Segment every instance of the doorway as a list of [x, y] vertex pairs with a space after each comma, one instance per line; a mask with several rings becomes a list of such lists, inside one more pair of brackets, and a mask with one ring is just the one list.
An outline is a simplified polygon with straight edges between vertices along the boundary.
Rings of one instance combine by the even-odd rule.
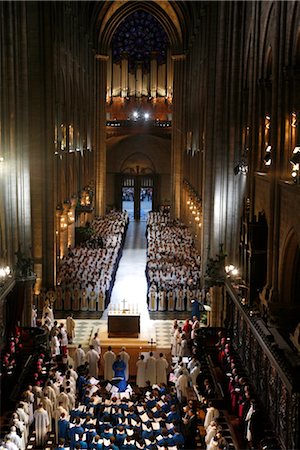
[[128, 175], [122, 174], [119, 179], [120, 195], [121, 199], [115, 203], [120, 204], [122, 211], [127, 210], [130, 220], [139, 220], [146, 221], [148, 217], [148, 213], [153, 210], [155, 210], [155, 205], [157, 204], [156, 193], [157, 189], [154, 189], [154, 180], [155, 176], [153, 174], [149, 175], [139, 175], [141, 174]]
[[122, 211], [127, 211], [128, 213], [129, 219], [132, 220], [134, 219], [134, 187], [122, 187]]
[[140, 190], [140, 219], [143, 220], [147, 220], [149, 211], [152, 211], [153, 191], [153, 187], [141, 187]]

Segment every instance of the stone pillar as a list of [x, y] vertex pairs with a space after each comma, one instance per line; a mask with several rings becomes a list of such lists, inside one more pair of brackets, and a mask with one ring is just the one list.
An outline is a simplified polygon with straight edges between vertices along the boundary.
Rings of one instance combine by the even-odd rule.
[[107, 72], [106, 97], [106, 101], [109, 101], [112, 96], [112, 53], [110, 49], [109, 54], [108, 61]]
[[95, 100], [95, 127], [94, 131], [95, 141], [95, 211], [96, 215], [103, 216], [106, 211], [106, 122], [105, 99], [105, 92], [107, 69], [107, 64], [108, 56], [98, 54], [96, 55]]
[[174, 91], [172, 133], [171, 165], [171, 214], [173, 218], [179, 218], [181, 214], [181, 193], [183, 177], [183, 171], [182, 166], [185, 141], [185, 126], [184, 103], [185, 100], [184, 95], [184, 80], [185, 60], [186, 58], [184, 54], [174, 55], [172, 57], [174, 64]]

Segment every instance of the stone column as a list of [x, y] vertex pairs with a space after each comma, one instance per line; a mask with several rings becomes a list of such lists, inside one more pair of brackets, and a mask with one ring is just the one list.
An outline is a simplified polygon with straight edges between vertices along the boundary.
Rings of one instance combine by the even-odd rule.
[[186, 57], [183, 53], [179, 55], [173, 55], [172, 57], [174, 64], [174, 94], [173, 105], [172, 138], [171, 161], [171, 203], [172, 207], [171, 214], [173, 218], [178, 218], [181, 214], [181, 193], [183, 177], [183, 171], [182, 167], [183, 159], [183, 154], [185, 142], [185, 126], [184, 103], [184, 79], [185, 61]]
[[94, 131], [95, 141], [95, 209], [96, 215], [103, 216], [106, 211], [106, 122], [105, 99], [105, 93], [107, 70], [107, 64], [108, 56], [97, 54], [96, 56], [95, 97], [95, 127]]

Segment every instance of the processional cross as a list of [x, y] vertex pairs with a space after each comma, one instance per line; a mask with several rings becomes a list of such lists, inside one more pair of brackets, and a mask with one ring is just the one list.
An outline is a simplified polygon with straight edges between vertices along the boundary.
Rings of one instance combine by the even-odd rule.
[[127, 310], [125, 306], [127, 302], [126, 302], [125, 298], [124, 298], [121, 303], [123, 303], [123, 311], [121, 312], [125, 313]]
[[153, 345], [157, 344], [156, 343], [152, 337], [150, 341], [148, 341], [148, 345], [149, 343], [151, 347], [151, 352], [152, 350]]

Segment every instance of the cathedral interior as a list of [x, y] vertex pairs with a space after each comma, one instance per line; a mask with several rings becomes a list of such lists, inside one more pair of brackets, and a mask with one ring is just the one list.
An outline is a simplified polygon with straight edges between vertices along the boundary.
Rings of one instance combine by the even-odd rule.
[[180, 219], [189, 229], [201, 258], [201, 286], [209, 292], [211, 311], [209, 327], [229, 330], [231, 342], [256, 390], [260, 402], [282, 449], [300, 449], [300, 85], [300, 3], [296, 1], [124, 1], [28, 1], [0, 2], [1, 23], [0, 46], [0, 337], [2, 349], [15, 326], [31, 327], [32, 304], [42, 290], [56, 289], [59, 263], [75, 246], [78, 229], [85, 229], [94, 217], [103, 216], [112, 210], [130, 209], [130, 222], [143, 221], [145, 213], [141, 199], [147, 196], [152, 211], [169, 211], [172, 219]]

